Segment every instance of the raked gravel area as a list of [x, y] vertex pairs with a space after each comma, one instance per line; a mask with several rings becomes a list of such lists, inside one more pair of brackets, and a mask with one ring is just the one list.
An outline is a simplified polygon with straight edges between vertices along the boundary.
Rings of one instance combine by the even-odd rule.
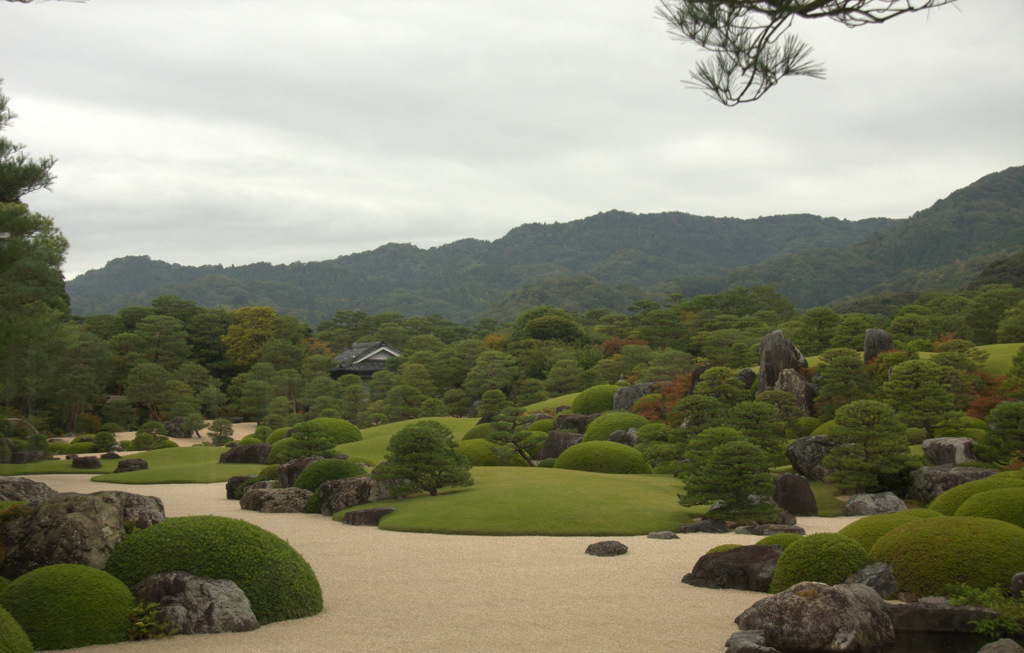
[[[342, 524], [322, 516], [303, 514], [266, 514], [240, 510], [239, 502], [226, 500], [224, 483], [131, 486], [90, 482], [88, 475], [30, 475], [60, 492], [128, 491], [162, 498], [168, 517], [206, 514], [245, 519], [286, 539], [311, 564], [323, 589], [325, 609], [318, 616], [268, 625], [247, 633], [185, 636], [84, 648], [91, 653], [213, 653], [258, 651], [300, 653], [364, 651], [456, 652], [527, 651], [717, 653], [724, 650], [724, 642], [735, 629], [733, 618], [764, 595], [744, 591], [699, 589], [679, 582], [702, 554], [715, 545], [755, 543], [757, 536], [690, 534], [675, 540], [650, 539], [645, 536], [607, 537], [466, 536], [400, 533]], [[626, 555], [604, 559], [584, 554], [587, 544], [606, 539], [618, 540], [630, 547]], [[807, 533], [836, 531], [857, 518], [799, 518]]]

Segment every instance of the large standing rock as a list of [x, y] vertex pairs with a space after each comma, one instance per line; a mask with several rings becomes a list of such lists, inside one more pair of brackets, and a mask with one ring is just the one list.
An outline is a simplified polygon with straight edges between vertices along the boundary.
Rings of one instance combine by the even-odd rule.
[[300, 488], [291, 487], [292, 488], [251, 489], [245, 493], [240, 501], [240, 505], [243, 510], [249, 510], [267, 513], [303, 513], [313, 495], [311, 491]]
[[786, 455], [796, 472], [811, 480], [823, 482], [830, 470], [822, 466], [822, 461], [835, 445], [825, 434], [815, 436], [808, 436], [796, 439], [786, 448]]
[[891, 565], [885, 562], [878, 562], [867, 565], [849, 576], [844, 580], [844, 584], [864, 584], [874, 589], [882, 599], [888, 600], [898, 592], [898, 582], [892, 571]]
[[169, 625], [177, 629], [177, 634], [195, 634], [251, 631], [259, 628], [259, 624], [243, 591], [231, 580], [211, 579], [195, 576], [179, 570], [150, 576], [131, 587], [131, 592], [141, 604], [158, 603], [155, 612], [166, 620]]
[[1018, 572], [1011, 578], [1010, 585], [1010, 589], [1011, 595], [1015, 598], [1021, 598], [1024, 593], [1024, 572]]
[[845, 506], [846, 515], [853, 516], [895, 513], [907, 509], [906, 503], [890, 491], [879, 493], [866, 493], [856, 494], [850, 497]]
[[137, 458], [123, 458], [125, 459], [120, 459], [114, 473], [124, 473], [133, 471], [148, 470], [148, 462], [145, 460]]
[[682, 582], [693, 586], [717, 589], [735, 589], [767, 593], [780, 556], [784, 547], [777, 545], [748, 545], [726, 551], [705, 554], [699, 558], [692, 571], [683, 577]]
[[870, 363], [879, 353], [896, 349], [895, 344], [890, 334], [881, 329], [876, 329], [870, 328], [866, 330], [864, 342], [863, 359], [865, 364]]
[[230, 477], [226, 483], [226, 499], [233, 500], [237, 499], [235, 493], [238, 488], [249, 480], [257, 477], [257, 475], [241, 475]]
[[798, 372], [807, 368], [806, 359], [790, 340], [786, 338], [781, 330], [776, 330], [764, 336], [759, 346], [760, 365], [757, 382], [757, 393], [776, 388], [777, 381], [783, 370], [788, 369]]
[[564, 430], [552, 430], [548, 434], [543, 443], [537, 458], [539, 460], [544, 460], [550, 458], [556, 458], [568, 448], [582, 441], [582, 434]]
[[974, 462], [978, 461], [973, 452], [974, 440], [970, 438], [932, 438], [924, 440], [921, 445], [925, 457], [931, 465], [961, 464], [967, 462]]
[[773, 389], [787, 392], [795, 397], [797, 407], [806, 415], [812, 415], [814, 411], [814, 399], [817, 393], [812, 384], [797, 371], [792, 369], [781, 370]]
[[326, 481], [319, 487], [320, 495], [321, 514], [330, 516], [339, 511], [353, 506], [391, 498], [391, 488], [400, 485], [406, 485], [408, 481], [392, 480], [381, 480], [373, 479], [367, 476]]
[[322, 456], [313, 456], [294, 459], [286, 462], [280, 465], [277, 470], [278, 481], [281, 488], [289, 488], [293, 486], [296, 480], [303, 470], [311, 464], [324, 459]]
[[627, 412], [631, 410], [633, 406], [639, 398], [655, 391], [656, 384], [651, 382], [646, 382], [637, 384], [630, 386], [621, 387], [614, 393], [612, 410]]
[[633, 427], [627, 430], [616, 430], [609, 434], [608, 441], [624, 444], [631, 447], [635, 447], [638, 442], [638, 427]]
[[165, 516], [163, 504], [159, 498], [137, 495], [119, 491], [106, 491], [85, 495], [73, 493], [58, 494], [40, 502], [33, 514], [23, 516], [0, 525], [0, 540], [6, 548], [6, 555], [0, 568], [0, 575], [13, 579], [38, 567], [61, 563], [79, 564], [104, 569], [112, 551], [130, 529], [147, 527], [164, 520]]
[[256, 464], [267, 465], [272, 445], [264, 443], [262, 444], [244, 445], [240, 445], [230, 448], [220, 456], [219, 463]]
[[773, 497], [774, 502], [785, 511], [795, 516], [815, 516], [819, 514], [816, 500], [806, 477], [788, 473], [782, 475], [775, 480], [775, 487]]
[[896, 631], [924, 632], [965, 633], [975, 632], [970, 622], [994, 618], [998, 614], [992, 609], [968, 605], [958, 606], [951, 605], [942, 597], [925, 597], [919, 601], [911, 603], [894, 603], [886, 604], [886, 608]]
[[764, 630], [766, 645], [784, 650], [829, 651], [858, 651], [886, 645], [894, 641], [895, 635], [892, 622], [885, 609], [885, 603], [872, 588], [860, 584], [831, 586], [821, 583], [801, 582], [778, 594], [759, 600], [735, 619], [742, 630]]
[[554, 430], [568, 431], [583, 434], [590, 423], [604, 413], [597, 413], [588, 415], [569, 413], [561, 413], [555, 417], [554, 426]]
[[998, 471], [994, 469], [971, 467], [958, 467], [954, 465], [942, 465], [938, 466], [921, 467], [911, 472], [911, 485], [909, 489], [909, 497], [927, 505], [942, 493], [951, 488], [972, 481], [982, 479], [994, 474]]
[[0, 501], [23, 501], [31, 503], [38, 502], [57, 495], [57, 492], [44, 483], [35, 481], [21, 477], [14, 476], [10, 477], [0, 476]]

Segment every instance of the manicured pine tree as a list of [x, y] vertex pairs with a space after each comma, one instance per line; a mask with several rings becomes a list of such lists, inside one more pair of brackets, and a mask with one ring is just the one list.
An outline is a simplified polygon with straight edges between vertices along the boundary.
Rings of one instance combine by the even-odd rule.
[[704, 463], [716, 448], [728, 442], [745, 440], [743, 434], [734, 428], [726, 427], [712, 427], [704, 430], [690, 438], [685, 444], [684, 457], [681, 474], [684, 479], [689, 479]]
[[820, 384], [820, 390], [816, 398], [815, 405], [819, 417], [824, 421], [832, 419], [837, 409], [841, 406], [857, 400], [871, 398], [875, 391], [875, 387], [860, 356], [854, 354], [837, 356], [819, 367], [817, 376]]
[[863, 492], [877, 484], [879, 474], [897, 472], [905, 466], [908, 453], [905, 427], [890, 406], [874, 400], [858, 400], [836, 410], [835, 423], [828, 436], [836, 445], [823, 460], [822, 464], [833, 471], [828, 480], [843, 489]]
[[933, 437], [935, 428], [949, 417], [953, 409], [953, 398], [942, 382], [944, 375], [943, 369], [939, 365], [927, 360], [911, 360], [899, 364], [892, 368], [890, 378], [882, 387], [882, 394], [886, 403], [896, 410], [900, 418], [906, 426], [924, 428], [929, 438]]
[[786, 421], [781, 417], [777, 408], [772, 404], [762, 401], [746, 401], [737, 404], [728, 410], [725, 423], [729, 426], [738, 430], [750, 441], [762, 449], [772, 464], [781, 464], [785, 461], [786, 429]]
[[533, 458], [542, 442], [546, 439], [547, 434], [542, 432], [529, 430], [530, 417], [522, 408], [510, 406], [503, 409], [495, 418], [493, 422], [494, 429], [484, 437], [493, 445], [492, 450], [500, 457], [510, 449], [530, 466], [537, 466]]
[[974, 452], [982, 459], [1005, 464], [1017, 456], [1024, 456], [1024, 401], [1009, 401], [998, 404], [989, 414], [987, 420], [990, 430], [982, 441], [974, 446]]
[[768, 459], [759, 447], [741, 438], [723, 443], [712, 450], [693, 471], [687, 480], [685, 493], [680, 495], [680, 503], [685, 506], [722, 503], [707, 513], [707, 517], [726, 520], [742, 520], [769, 521], [775, 518], [777, 510], [768, 500], [773, 494], [774, 486], [770, 472]]
[[424, 420], [406, 426], [392, 436], [384, 461], [372, 471], [372, 478], [383, 480], [405, 480], [409, 482], [409, 486], [399, 486], [391, 492], [406, 492], [425, 491], [435, 497], [441, 487], [471, 485], [473, 480], [469, 472], [471, 464], [464, 455], [456, 451], [456, 445], [448, 428], [435, 420]]

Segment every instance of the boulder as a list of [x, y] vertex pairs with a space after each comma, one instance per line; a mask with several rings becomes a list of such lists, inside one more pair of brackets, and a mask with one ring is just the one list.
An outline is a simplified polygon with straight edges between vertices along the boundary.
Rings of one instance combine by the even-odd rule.
[[735, 589], [767, 593], [780, 556], [784, 549], [778, 545], [748, 545], [726, 551], [707, 553], [699, 558], [692, 571], [683, 577], [682, 582], [693, 586], [717, 589]]
[[120, 459], [114, 473], [121, 473], [148, 469], [148, 462], [145, 460], [137, 458], [127, 458], [123, 459]]
[[133, 595], [142, 604], [155, 603], [159, 606], [154, 611], [166, 620], [169, 625], [177, 629], [177, 634], [195, 634], [251, 631], [259, 628], [259, 624], [244, 593], [234, 581], [203, 578], [179, 570], [147, 577], [130, 588]]
[[620, 542], [611, 540], [593, 543], [588, 546], [585, 551], [586, 554], [601, 557], [609, 557], [622, 555], [628, 552], [628, 547]]
[[537, 460], [544, 460], [550, 458], [558, 458], [566, 449], [582, 441], [582, 434], [575, 432], [563, 430], [552, 430], [547, 435], [542, 445]]
[[252, 490], [261, 489], [278, 489], [276, 481], [265, 480], [263, 481], [257, 481], [250, 485], [245, 488], [243, 495], [248, 492]]
[[0, 575], [13, 579], [38, 567], [62, 563], [79, 564], [104, 569], [111, 552], [130, 529], [144, 528], [164, 520], [165, 516], [163, 504], [159, 498], [138, 495], [120, 491], [104, 491], [90, 494], [63, 493], [55, 495], [41, 501], [33, 514], [23, 516], [0, 525], [0, 539], [6, 547], [6, 555], [0, 568]]
[[612, 410], [626, 412], [630, 411], [639, 398], [648, 394], [655, 392], [656, 384], [651, 382], [646, 382], [637, 384], [630, 386], [621, 387], [614, 393]]
[[72, 468], [81, 469], [97, 469], [101, 468], [102, 464], [99, 458], [95, 456], [85, 456], [81, 457], [77, 457], [72, 460]]
[[868, 493], [856, 494], [850, 497], [845, 506], [846, 515], [854, 516], [894, 513], [908, 509], [906, 503], [892, 492], [882, 492], [880, 493]]
[[1015, 598], [1021, 598], [1024, 593], [1024, 572], [1018, 572], [1012, 577], [1009, 585], [1011, 594]]
[[724, 521], [715, 519], [706, 519], [708, 518], [693, 523], [680, 525], [680, 533], [684, 534], [697, 533], [715, 533], [720, 534], [729, 532], [728, 526]]
[[830, 470], [822, 466], [822, 461], [835, 445], [826, 435], [800, 437], [787, 446], [786, 455], [796, 472], [810, 480], [823, 482]]
[[631, 447], [635, 447], [638, 441], [637, 428], [633, 427], [628, 430], [617, 430], [609, 434], [608, 440], [614, 442], [627, 445]]
[[35, 503], [57, 495], [57, 492], [44, 483], [17, 476], [0, 476], [0, 501], [23, 501], [31, 503]]
[[575, 433], [583, 434], [589, 424], [604, 413], [597, 413], [588, 415], [569, 413], [560, 413], [555, 418], [553, 430], [567, 431]]
[[296, 480], [303, 470], [311, 464], [324, 459], [321, 455], [309, 457], [297, 458], [286, 462], [280, 465], [277, 470], [277, 477], [281, 488], [289, 488], [293, 486]]
[[973, 452], [973, 447], [976, 443], [972, 438], [957, 438], [949, 437], [947, 438], [933, 438], [925, 439], [921, 444], [924, 456], [931, 465], [944, 465], [949, 464], [956, 465], [968, 462], [974, 462], [978, 461]]
[[339, 511], [353, 506], [392, 498], [391, 489], [399, 485], [407, 485], [408, 481], [394, 480], [381, 480], [373, 479], [367, 476], [349, 478], [326, 481], [319, 488], [320, 496], [321, 514], [330, 516]]
[[997, 613], [992, 609], [968, 605], [956, 606], [950, 605], [944, 597], [925, 597], [916, 602], [908, 603], [886, 603], [885, 607], [896, 631], [947, 633], [969, 633], [974, 632], [970, 622], [997, 617]]
[[798, 372], [807, 368], [806, 359], [796, 346], [787, 338], [783, 334], [782, 330], [775, 330], [763, 337], [759, 347], [759, 354], [760, 364], [757, 382], [757, 394], [772, 389], [778, 389], [776, 385], [782, 371], [788, 369]]
[[738, 631], [733, 633], [726, 642], [726, 653], [779, 653], [778, 649], [773, 648], [766, 645], [764, 630], [749, 630], [747, 631]]
[[844, 584], [864, 584], [874, 589], [882, 599], [888, 600], [895, 595], [898, 590], [898, 583], [889, 564], [884, 562], [877, 562], [865, 566], [845, 579]]
[[365, 525], [374, 526], [378, 526], [382, 517], [394, 511], [394, 508], [388, 507], [382, 507], [378, 508], [372, 508], [352, 510], [345, 513], [342, 522], [346, 524], [361, 526]]
[[806, 477], [789, 473], [780, 475], [775, 481], [775, 487], [773, 495], [774, 502], [781, 508], [792, 515], [799, 516], [816, 516], [818, 512], [816, 500]]
[[947, 490], [970, 481], [978, 480], [995, 474], [997, 470], [993, 469], [973, 467], [960, 467], [953, 465], [941, 465], [921, 467], [911, 472], [911, 484], [909, 490], [909, 497], [926, 505]]
[[10, 462], [16, 464], [28, 464], [38, 462], [44, 459], [45, 453], [40, 450], [28, 450], [24, 451], [14, 451], [11, 455]]
[[737, 372], [737, 377], [742, 384], [744, 388], [751, 388], [757, 380], [757, 373], [748, 367], [744, 367]]
[[786, 369], [780, 373], [773, 389], [787, 392], [795, 397], [797, 407], [806, 415], [814, 415], [814, 399], [817, 393], [813, 385], [796, 370]]
[[821, 583], [801, 582], [784, 591], [758, 601], [736, 618], [736, 622], [742, 630], [764, 630], [766, 645], [782, 650], [827, 651], [858, 651], [886, 645], [896, 640], [893, 624], [885, 609], [885, 603], [874, 590], [864, 585], [843, 585], [831, 586]]
[[251, 479], [256, 478], [257, 475], [240, 475], [230, 477], [226, 483], [226, 498], [230, 500], [236, 499], [235, 493], [238, 487], [239, 487]]
[[767, 524], [742, 525], [732, 531], [737, 534], [754, 535], [763, 537], [775, 534], [784, 533], [794, 533], [802, 535], [806, 534], [805, 529], [795, 524]]
[[1024, 653], [1024, 647], [1013, 640], [1008, 638], [1004, 638], [994, 642], [990, 642], [979, 649], [978, 653]]
[[863, 359], [865, 364], [869, 363], [880, 353], [895, 350], [896, 346], [890, 334], [884, 330], [870, 328], [865, 331], [863, 354]]
[[679, 536], [677, 534], [670, 531], [658, 531], [654, 532], [647, 533], [647, 537], [651, 539], [660, 539], [664, 540], [673, 539], [679, 539]]
[[290, 488], [258, 489], [251, 489], [244, 494], [240, 502], [241, 509], [267, 513], [303, 513], [313, 495], [312, 491], [294, 487]]
[[102, 453], [99, 457], [104, 460], [118, 460], [122, 457], [120, 455], [113, 451]]
[[219, 463], [225, 463], [252, 464], [259, 464], [264, 465], [268, 464], [269, 454], [273, 445], [262, 443], [261, 444], [243, 445], [236, 446], [229, 449], [220, 456]]

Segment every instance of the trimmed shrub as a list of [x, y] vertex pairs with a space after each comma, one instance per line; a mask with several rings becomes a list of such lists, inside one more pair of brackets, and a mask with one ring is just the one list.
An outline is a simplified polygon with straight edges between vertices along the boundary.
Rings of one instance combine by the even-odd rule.
[[968, 482], [945, 491], [933, 500], [927, 507], [931, 510], [950, 516], [954, 515], [963, 502], [972, 496], [981, 492], [1011, 487], [1024, 487], [1024, 478], [1017, 476], [1012, 473], [1000, 473], [986, 478]]
[[238, 441], [238, 446], [246, 445], [250, 445], [263, 444], [263, 442], [254, 436], [250, 435], [245, 437]]
[[[0, 593], [2, 593], [5, 588], [10, 584], [11, 580], [5, 577], [0, 576]], [[1, 647], [0, 650], [4, 650]]]
[[24, 630], [7, 610], [0, 608], [0, 651], [7, 653], [31, 653], [33, 650], [32, 644]]
[[892, 513], [864, 516], [842, 528], [838, 532], [859, 542], [865, 550], [869, 552], [878, 539], [892, 530], [906, 523], [919, 519], [942, 517], [942, 513], [927, 509], [911, 509]]
[[242, 520], [215, 516], [192, 516], [171, 518], [127, 536], [115, 548], [108, 561], [107, 570], [130, 586], [153, 574], [179, 570], [203, 577], [233, 580], [249, 599], [254, 614], [261, 625], [283, 620], [307, 617], [321, 612], [323, 608], [321, 588], [309, 564], [286, 542], [272, 533]]
[[975, 494], [964, 501], [955, 512], [955, 516], [962, 516], [981, 517], [999, 520], [1024, 528], [1024, 486], [991, 490]]
[[71, 443], [60, 441], [48, 442], [47, 450], [50, 454], [59, 455], [63, 455], [67, 453], [67, 451], [72, 445]]
[[620, 443], [605, 441], [584, 442], [571, 446], [558, 457], [555, 463], [554, 468], [603, 473], [632, 474], [649, 474], [653, 471], [641, 454], [633, 448]]
[[794, 438], [804, 437], [811, 435], [814, 431], [821, 423], [820, 419], [813, 417], [802, 416], [797, 418], [793, 427], [793, 434]]
[[[483, 439], [476, 438], [469, 440], [464, 440], [457, 445], [456, 451], [466, 456], [474, 466], [527, 466], [525, 459], [510, 446], [506, 445], [499, 447]], [[494, 452], [495, 447], [502, 451]]]
[[555, 465], [557, 459], [553, 458], [548, 458], [538, 462], [537, 467], [548, 468], [553, 468]]
[[465, 432], [461, 439], [463, 441], [478, 439], [484, 439], [496, 429], [493, 423], [487, 422], [489, 423], [477, 424]]
[[554, 428], [554, 420], [552, 419], [546, 418], [537, 420], [530, 424], [529, 428], [530, 430], [548, 433]]
[[79, 454], [94, 453], [96, 450], [94, 442], [79, 442], [75, 443], [73, 442], [67, 446], [64, 452], [66, 454]]
[[[299, 432], [307, 432], [315, 430], [318, 434], [332, 442], [335, 446], [346, 443], [363, 440], [361, 432], [357, 427], [346, 420], [340, 418], [326, 417], [319, 417], [294, 425], [293, 430]], [[294, 432], [292, 436], [298, 436]]]
[[634, 427], [641, 427], [650, 423], [647, 419], [634, 413], [616, 412], [609, 412], [593, 420], [587, 427], [584, 433], [583, 442], [598, 441], [607, 441], [611, 433], [618, 430], [627, 430]]
[[754, 544], [766, 546], [779, 545], [785, 549], [798, 539], [804, 537], [804, 535], [797, 533], [777, 533], [762, 538]]
[[811, 431], [810, 435], [814, 436], [821, 435], [827, 435], [835, 424], [835, 420], [830, 420], [825, 422], [821, 423]]
[[107, 572], [83, 565], [69, 564], [57, 564], [40, 567], [14, 580], [0, 595], [0, 605], [8, 611], [21, 626], [35, 650], [62, 649], [121, 642], [128, 638], [129, 615], [137, 603], [127, 586], [120, 580]]
[[786, 547], [780, 557], [769, 589], [769, 593], [778, 593], [799, 582], [808, 581], [820, 582], [833, 585], [842, 583], [846, 577], [870, 563], [871, 559], [858, 541], [838, 533], [817, 533], [800, 538]]
[[270, 444], [274, 444], [283, 439], [287, 437], [290, 427], [283, 427], [275, 430], [270, 433], [266, 438], [265, 443]]
[[877, 540], [870, 552], [873, 559], [889, 563], [901, 589], [923, 596], [946, 594], [951, 584], [962, 583], [981, 589], [996, 585], [1004, 592], [1008, 591], [1010, 578], [1024, 567], [1024, 528], [993, 519], [954, 516], [941, 518], [914, 520], [894, 529]]
[[605, 384], [593, 386], [579, 393], [573, 400], [570, 406], [571, 413], [583, 414], [587, 415], [611, 411], [613, 406], [614, 393], [620, 388], [616, 385]]
[[293, 486], [308, 490], [314, 493], [307, 505], [306, 512], [320, 514], [320, 498], [319, 489], [321, 484], [327, 481], [366, 475], [366, 470], [361, 466], [348, 460], [338, 459], [325, 459], [310, 464], [300, 473]]

